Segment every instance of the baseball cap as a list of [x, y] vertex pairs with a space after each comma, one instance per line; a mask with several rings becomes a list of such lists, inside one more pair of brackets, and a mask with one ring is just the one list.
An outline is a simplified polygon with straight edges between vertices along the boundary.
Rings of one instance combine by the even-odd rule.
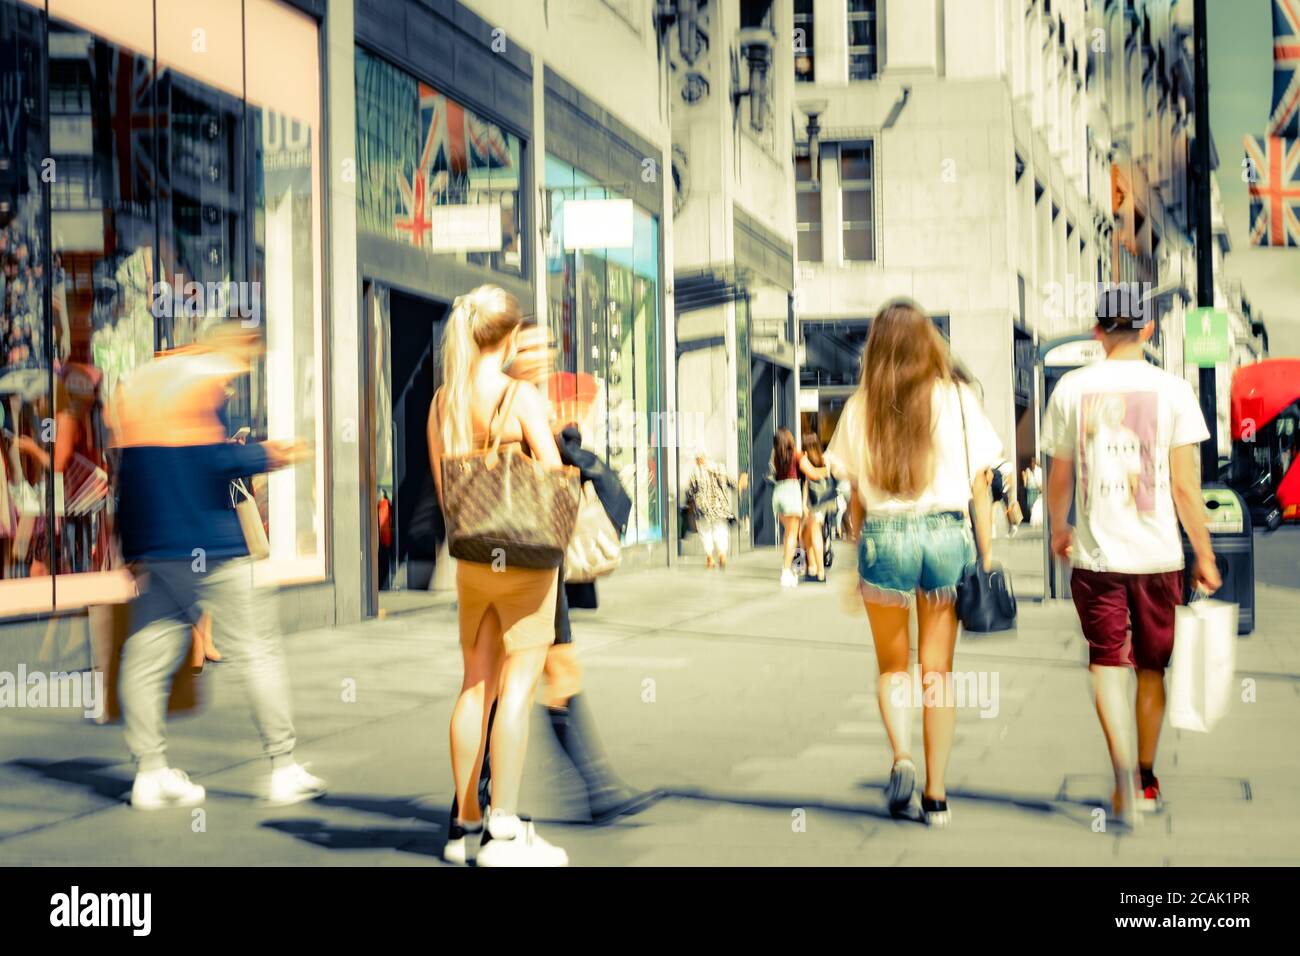
[[1141, 329], [1150, 319], [1150, 310], [1148, 304], [1144, 302], [1137, 290], [1123, 283], [1107, 287], [1100, 291], [1095, 314], [1097, 325], [1105, 332]]

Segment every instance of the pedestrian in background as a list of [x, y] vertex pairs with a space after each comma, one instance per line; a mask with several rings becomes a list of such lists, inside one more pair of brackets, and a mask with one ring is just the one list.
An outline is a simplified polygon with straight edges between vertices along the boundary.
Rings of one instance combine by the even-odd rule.
[[[1012, 463], [1004, 459], [994, 465], [990, 493], [994, 506], [1001, 505], [1009, 539], [1014, 537], [1024, 517], [1015, 494], [1013, 475], [1015, 469]], [[994, 524], [994, 537], [998, 525]]]
[[[958, 624], [955, 603], [958, 581], [977, 557], [967, 514], [973, 497], [980, 548], [986, 570], [991, 567], [991, 468], [1001, 455], [1001, 443], [971, 388], [954, 382], [947, 346], [927, 315], [913, 303], [902, 299], [886, 305], [872, 321], [865, 348], [859, 387], [847, 402], [826, 455], [835, 474], [850, 478], [855, 491], [850, 510], [850, 536], [858, 539], [860, 585], [879, 664], [878, 703], [894, 755], [886, 799], [893, 815], [908, 815], [912, 809], [917, 772], [911, 753], [912, 695], [922, 697], [926, 777], [920, 809], [930, 826], [947, 826], [951, 818], [946, 798], [945, 777], [955, 729], [955, 703], [949, 689]], [[912, 685], [909, 642], [910, 604], [916, 603], [920, 670], [925, 693], [921, 695]]]
[[743, 491], [748, 485], [748, 474], [742, 473], [737, 480], [732, 478], [720, 463], [710, 460], [701, 448], [696, 454], [694, 467], [687, 481], [686, 498], [695, 519], [696, 528], [705, 549], [706, 569], [712, 569], [716, 564], [726, 570], [730, 541], [730, 522], [735, 518], [731, 502], [731, 490]]
[[253, 718], [272, 768], [266, 797], [274, 804], [291, 804], [323, 795], [326, 784], [297, 762], [286, 663], [265, 591], [255, 588], [247, 541], [231, 502], [231, 480], [291, 465], [307, 456], [308, 448], [298, 441], [230, 442], [223, 417], [230, 381], [248, 371], [262, 347], [261, 337], [235, 320], [211, 326], [196, 346], [177, 350], [142, 367], [117, 391], [114, 442], [121, 448], [117, 516], [123, 556], [136, 573], [140, 594], [131, 607], [130, 634], [123, 648], [119, 692], [127, 742], [137, 766], [130, 804], [142, 810], [202, 803], [205, 790], [167, 762], [165, 731], [166, 702], [174, 674], [190, 655], [193, 629], [207, 612], [227, 662], [248, 691]]
[[800, 580], [794, 568], [796, 553], [799, 549], [800, 533], [804, 510], [803, 479], [820, 480], [830, 474], [825, 467], [819, 468], [798, 451], [793, 434], [788, 427], [780, 427], [775, 437], [771, 466], [774, 485], [772, 500], [773, 511], [783, 531], [783, 568], [781, 576], [781, 587], [796, 587]]
[[1042, 513], [1040, 503], [1043, 483], [1041, 466], [1038, 460], [1034, 459], [1028, 468], [1024, 469], [1022, 477], [1026, 495], [1027, 516], [1031, 527], [1041, 527], [1042, 521]]
[[[1111, 806], [1119, 821], [1136, 824], [1138, 810], [1159, 810], [1162, 794], [1153, 768], [1165, 707], [1164, 673], [1173, 652], [1175, 608], [1182, 602], [1184, 558], [1179, 521], [1197, 554], [1192, 574], [1196, 588], [1212, 593], [1222, 586], [1206, 523], [1195, 447], [1210, 435], [1190, 383], [1145, 361], [1144, 346], [1156, 328], [1143, 303], [1123, 288], [1107, 290], [1098, 301], [1094, 334], [1106, 351], [1106, 359], [1065, 374], [1052, 393], [1045, 422], [1044, 445], [1050, 457], [1047, 492], [1054, 554], [1071, 562], [1071, 593], [1088, 647], [1095, 704], [1112, 761], [1115, 783]], [[1134, 700], [1128, 675], [1136, 668], [1136, 754], [1132, 752]], [[1073, 500], [1076, 526], [1068, 524]]]
[[[805, 478], [802, 482], [804, 509], [801, 531], [805, 553], [807, 557], [806, 579], [825, 583], [823, 523], [826, 517], [825, 504], [819, 504], [818, 499], [833, 490], [831, 486], [834, 480], [827, 471], [824, 478], [815, 481]], [[806, 432], [803, 436], [803, 455], [814, 468], [825, 470], [824, 456], [820, 440], [814, 432]]]
[[[467, 842], [481, 835], [476, 862], [481, 866], [567, 866], [567, 853], [539, 837], [531, 821], [521, 818], [517, 811], [534, 693], [554, 639], [558, 570], [492, 565], [460, 559], [456, 567], [460, 639], [464, 665], [462, 687], [452, 713], [450, 729], [452, 766], [458, 814], [452, 821], [443, 856], [451, 861], [466, 861], [473, 853]], [[466, 455], [499, 436], [503, 447], [516, 444], [545, 468], [561, 468], [561, 458], [549, 425], [545, 399], [533, 384], [510, 378], [505, 372], [517, 355], [522, 318], [516, 298], [497, 286], [481, 286], [456, 300], [446, 324], [442, 343], [443, 383], [433, 399], [428, 429], [431, 463], [441, 504], [446, 511], [442, 465], [445, 456]], [[485, 822], [477, 791], [494, 702], [496, 707], [491, 729], [491, 807]]]

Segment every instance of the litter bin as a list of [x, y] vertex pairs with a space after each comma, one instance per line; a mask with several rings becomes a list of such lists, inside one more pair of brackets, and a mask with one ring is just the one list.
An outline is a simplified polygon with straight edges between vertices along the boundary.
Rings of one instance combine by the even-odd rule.
[[[1239, 605], [1238, 634], [1249, 634], [1254, 630], [1255, 584], [1253, 560], [1254, 539], [1250, 511], [1243, 496], [1226, 485], [1215, 483], [1202, 487], [1207, 517], [1207, 525], [1223, 586], [1213, 597]], [[1190, 599], [1192, 583], [1191, 571], [1195, 563], [1195, 555], [1189, 541], [1184, 534], [1183, 543], [1187, 571], [1184, 576], [1184, 600]]]

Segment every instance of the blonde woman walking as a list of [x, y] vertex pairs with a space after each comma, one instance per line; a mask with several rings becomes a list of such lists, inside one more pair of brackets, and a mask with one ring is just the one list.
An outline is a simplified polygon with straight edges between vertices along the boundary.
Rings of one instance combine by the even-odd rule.
[[[482, 834], [476, 862], [480, 866], [567, 866], [567, 853], [538, 836], [531, 821], [518, 815], [518, 800], [528, 739], [531, 704], [555, 631], [558, 571], [494, 566], [460, 559], [457, 563], [457, 587], [464, 679], [451, 718], [450, 737], [457, 812], [451, 823], [443, 857], [452, 862], [466, 862], [474, 856], [472, 842]], [[457, 299], [449, 317], [442, 342], [443, 384], [434, 399], [428, 427], [431, 461], [441, 504], [444, 508], [443, 456], [465, 455], [499, 434], [502, 446], [516, 444], [547, 468], [561, 468], [561, 457], [549, 426], [545, 400], [533, 385], [510, 378], [505, 372], [517, 353], [522, 319], [516, 298], [496, 286], [482, 286]], [[485, 821], [477, 790], [493, 703], [497, 708], [491, 729], [491, 806]]]

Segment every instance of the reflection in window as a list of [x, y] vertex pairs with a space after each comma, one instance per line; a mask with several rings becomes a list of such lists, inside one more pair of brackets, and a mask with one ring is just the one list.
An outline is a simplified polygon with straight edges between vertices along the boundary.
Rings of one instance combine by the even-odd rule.
[[549, 223], [547, 246], [548, 315], [557, 350], [557, 373], [550, 384], [552, 402], [561, 417], [578, 422], [586, 446], [596, 451], [618, 473], [634, 504], [625, 539], [629, 543], [662, 540], [662, 480], [660, 440], [666, 427], [657, 417], [662, 408], [659, 380], [658, 220], [634, 206], [632, 248], [568, 250], [564, 249], [564, 206], [567, 199], [621, 198], [582, 173], [552, 157], [547, 157], [546, 198]]
[[[237, 385], [228, 409], [231, 431], [248, 424], [255, 437], [301, 437], [316, 441], [316, 461], [275, 475], [284, 487], [261, 494], [273, 555], [312, 560], [270, 575], [323, 575], [320, 522], [323, 445], [318, 383], [321, 358], [319, 296], [319, 75], [315, 21], [271, 0], [142, 0], [50, 0], [48, 22], [30, 5], [0, 0], [0, 111], [20, 118], [13, 141], [0, 136], [0, 261], [4, 266], [0, 343], [0, 587], [32, 576], [106, 571], [114, 567], [111, 502], [116, 460], [107, 429], [108, 406], [118, 385], [162, 349], [189, 344], [207, 321], [252, 315], [267, 330], [268, 360]], [[40, 175], [49, 159], [51, 316], [45, 317]], [[49, 588], [42, 605], [13, 590], [0, 601], [4, 611], [50, 609]], [[280, 119], [292, 126], [284, 138], [306, 151], [287, 160], [277, 149]], [[202, 22], [208, 56], [194, 56], [192, 26]], [[282, 57], [296, 63], [293, 79], [282, 77]], [[51, 120], [48, 135], [41, 122], [47, 103]], [[159, 55], [154, 58], [155, 13]]]
[[[53, 442], [50, 353], [63, 354], [68, 344], [65, 321], [55, 322], [54, 343], [44, 309], [45, 249], [41, 232], [42, 204], [41, 166], [47, 138], [42, 103], [46, 73], [42, 24], [38, 12], [13, 0], [0, 0], [0, 114], [9, 118], [8, 135], [0, 136], [0, 301], [0, 607], [26, 611], [52, 607], [53, 533], [48, 496], [52, 493]], [[53, 278], [55, 309], [65, 316], [58, 274]]]
[[440, 254], [454, 254], [461, 260], [517, 275], [522, 274], [520, 204], [519, 198], [522, 146], [519, 138], [399, 69], [359, 48], [356, 53], [358, 166], [357, 170], [358, 228]]

